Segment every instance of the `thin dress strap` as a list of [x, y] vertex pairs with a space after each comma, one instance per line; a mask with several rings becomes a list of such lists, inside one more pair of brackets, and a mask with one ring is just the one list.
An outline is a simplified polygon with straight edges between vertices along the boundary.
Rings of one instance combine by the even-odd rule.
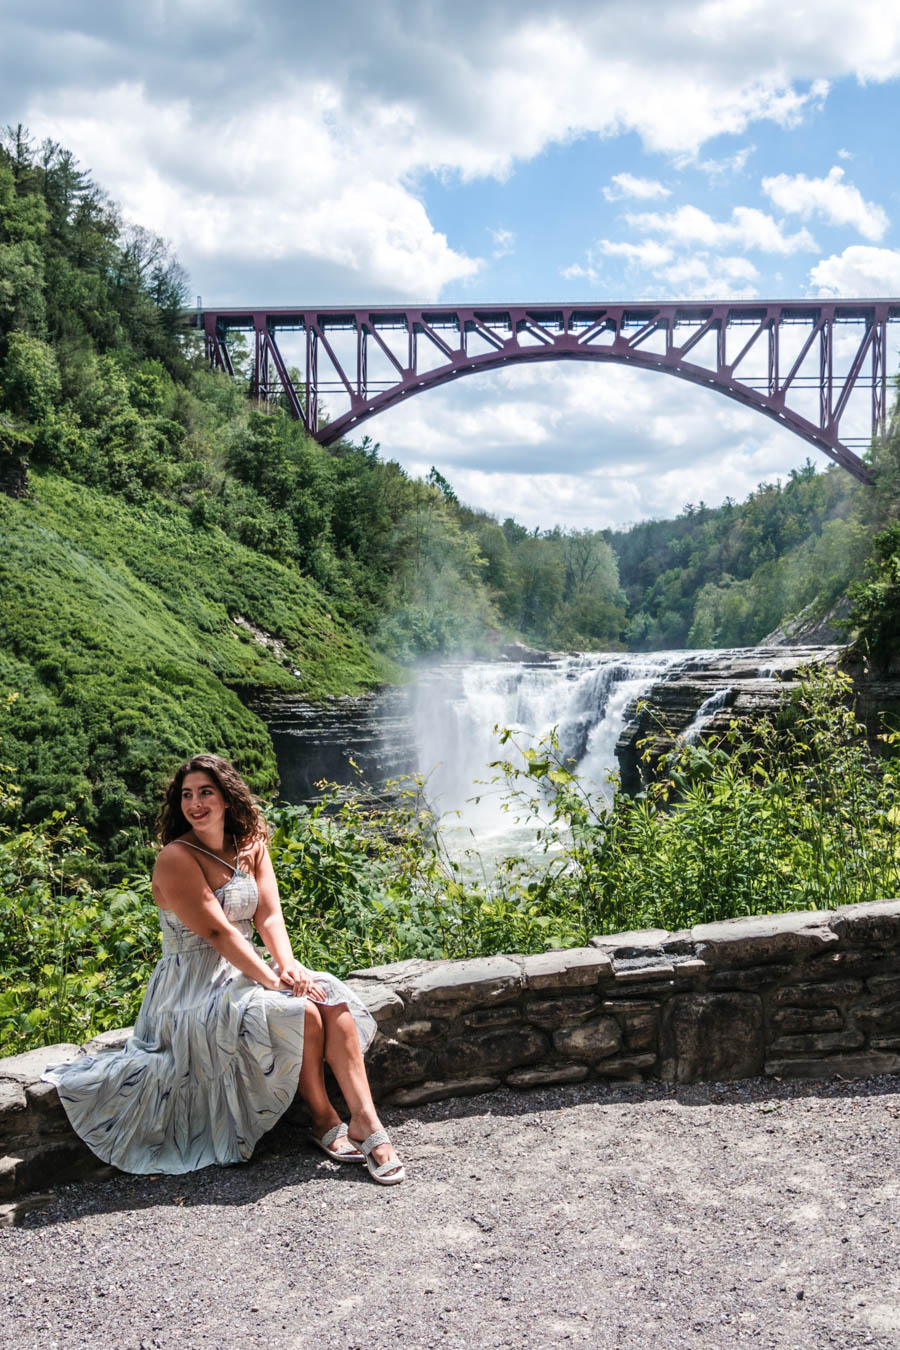
[[201, 852], [228, 867], [232, 870], [233, 876], [239, 872], [239, 858], [238, 851], [235, 843], [236, 861], [233, 865], [223, 858], [198, 845], [184, 839], [178, 838], [172, 842], [177, 842]]

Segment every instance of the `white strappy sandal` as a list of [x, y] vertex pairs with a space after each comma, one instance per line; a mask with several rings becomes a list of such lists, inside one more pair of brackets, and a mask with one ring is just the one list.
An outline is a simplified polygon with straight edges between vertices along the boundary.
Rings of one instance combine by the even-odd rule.
[[348, 1136], [350, 1142], [364, 1154], [367, 1168], [373, 1179], [381, 1185], [389, 1185], [398, 1184], [405, 1180], [405, 1168], [397, 1157], [379, 1165], [374, 1162], [371, 1155], [376, 1147], [390, 1142], [388, 1133], [382, 1129], [373, 1132], [362, 1143]]
[[331, 1146], [340, 1139], [348, 1136], [348, 1128], [346, 1123], [342, 1122], [330, 1129], [320, 1137], [315, 1135], [311, 1130], [306, 1133], [309, 1141], [318, 1147], [333, 1161], [358, 1163], [367, 1161], [366, 1156], [352, 1140], [348, 1141], [353, 1145], [353, 1149], [334, 1150]]

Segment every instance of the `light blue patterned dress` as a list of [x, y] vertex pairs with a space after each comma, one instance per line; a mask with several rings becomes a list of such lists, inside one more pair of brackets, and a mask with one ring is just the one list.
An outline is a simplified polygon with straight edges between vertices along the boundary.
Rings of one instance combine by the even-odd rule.
[[[302, 1056], [306, 998], [267, 989], [244, 975], [169, 910], [159, 910], [164, 950], [148, 985], [133, 1034], [122, 1050], [85, 1057], [48, 1069], [43, 1077], [54, 1084], [76, 1134], [103, 1160], [127, 1172], [177, 1174], [214, 1164], [232, 1164], [249, 1158], [258, 1139], [277, 1122], [295, 1097]], [[229, 919], [248, 941], [259, 896], [254, 878], [236, 867], [230, 880], [215, 893]], [[315, 981], [325, 986], [327, 1004], [347, 1004], [354, 1018], [363, 1052], [373, 1037], [376, 1023], [358, 997], [336, 977], [315, 971]]]

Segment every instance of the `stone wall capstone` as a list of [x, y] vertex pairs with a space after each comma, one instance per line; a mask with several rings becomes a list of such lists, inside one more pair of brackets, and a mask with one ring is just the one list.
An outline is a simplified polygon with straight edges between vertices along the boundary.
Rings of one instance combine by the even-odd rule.
[[[366, 1060], [378, 1102], [412, 1108], [435, 1099], [481, 1093], [503, 1085], [524, 1088], [594, 1079], [661, 1079], [682, 1083], [763, 1075], [791, 1077], [863, 1076], [900, 1071], [900, 900], [890, 900], [829, 910], [761, 916], [700, 925], [685, 931], [646, 930], [594, 938], [585, 948], [448, 961], [411, 960], [354, 972], [347, 978], [375, 1017], [379, 1029]], [[44, 1067], [73, 1057], [120, 1049], [131, 1030], [109, 1031], [83, 1046], [57, 1045], [0, 1060], [0, 1203], [53, 1183], [95, 1173], [102, 1166], [72, 1133], [53, 1086], [40, 1082]]]

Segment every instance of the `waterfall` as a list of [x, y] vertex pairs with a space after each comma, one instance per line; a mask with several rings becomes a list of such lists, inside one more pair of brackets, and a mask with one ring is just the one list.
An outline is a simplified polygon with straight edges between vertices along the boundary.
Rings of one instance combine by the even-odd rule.
[[620, 767], [627, 792], [642, 790], [636, 737], [645, 733], [636, 721], [625, 727], [636, 701], [652, 690], [671, 744], [679, 738], [695, 744], [717, 709], [734, 706], [737, 715], [754, 717], [777, 704], [784, 681], [792, 682], [811, 661], [835, 664], [840, 648], [766, 648], [645, 653], [540, 654], [533, 662], [453, 660], [423, 667], [408, 685], [394, 685], [357, 698], [336, 699], [325, 705], [312, 705], [294, 694], [267, 694], [255, 705], [267, 722], [276, 753], [284, 798], [298, 803], [316, 795], [321, 778], [350, 785], [363, 780], [377, 790], [387, 781], [418, 773], [426, 778], [425, 797], [442, 822], [442, 836], [457, 858], [475, 851], [487, 860], [486, 871], [492, 870], [492, 858], [533, 851], [537, 824], [516, 823], [515, 810], [503, 810], [509, 792], [491, 762], [516, 759], [515, 744], [500, 745], [494, 727], [509, 728], [523, 747], [535, 744], [556, 727], [561, 758], [574, 764], [580, 781], [595, 798], [612, 796], [608, 776]]
[[680, 739], [690, 745], [696, 745], [699, 741], [706, 725], [718, 710], [725, 706], [732, 700], [734, 691], [728, 686], [718, 689], [702, 703], [693, 720], [683, 733]]
[[418, 768], [426, 777], [426, 798], [443, 821], [445, 838], [485, 853], [515, 852], [532, 830], [516, 829], [514, 812], [503, 809], [505, 786], [490, 767], [492, 761], [518, 758], [512, 743], [501, 748], [495, 728], [510, 728], [523, 748], [536, 743], [556, 727], [562, 761], [573, 763], [585, 785], [596, 794], [612, 796], [607, 776], [617, 768], [614, 750], [628, 707], [686, 655], [680, 652], [641, 654], [601, 653], [564, 655], [544, 664], [504, 664], [493, 662], [449, 663], [423, 670], [411, 691], [411, 716]]

